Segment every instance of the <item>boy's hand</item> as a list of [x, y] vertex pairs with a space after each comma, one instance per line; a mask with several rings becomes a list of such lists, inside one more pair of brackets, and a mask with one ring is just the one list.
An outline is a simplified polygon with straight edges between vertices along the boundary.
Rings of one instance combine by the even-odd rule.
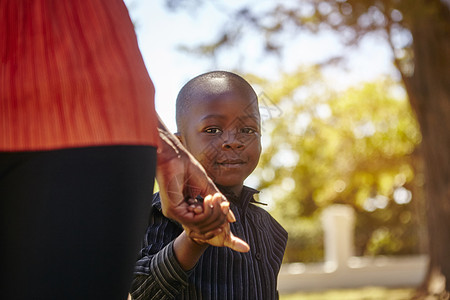
[[[188, 236], [197, 243], [202, 244], [206, 243], [215, 246], [221, 247], [225, 246], [239, 252], [248, 252], [250, 248], [247, 243], [236, 237], [231, 233], [229, 223], [226, 223], [214, 231], [214, 237], [205, 239], [204, 236], [198, 234], [194, 231], [190, 230], [190, 228], [186, 226], [183, 226]], [[189, 209], [193, 212], [197, 214], [206, 214], [210, 213], [211, 208], [215, 202], [220, 202], [221, 194], [217, 193], [212, 196], [208, 195], [203, 202], [203, 206], [200, 206], [198, 202], [191, 200]], [[221, 207], [223, 211], [229, 210], [229, 202], [221, 202]], [[229, 222], [235, 222], [234, 216], [231, 217], [234, 219], [229, 219]]]

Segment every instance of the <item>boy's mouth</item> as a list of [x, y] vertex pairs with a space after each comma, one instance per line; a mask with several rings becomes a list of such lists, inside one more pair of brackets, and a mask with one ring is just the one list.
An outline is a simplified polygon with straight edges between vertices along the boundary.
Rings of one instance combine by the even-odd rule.
[[243, 160], [237, 159], [233, 159], [235, 160], [226, 160], [217, 162], [218, 165], [228, 168], [237, 168], [241, 166], [245, 163]]

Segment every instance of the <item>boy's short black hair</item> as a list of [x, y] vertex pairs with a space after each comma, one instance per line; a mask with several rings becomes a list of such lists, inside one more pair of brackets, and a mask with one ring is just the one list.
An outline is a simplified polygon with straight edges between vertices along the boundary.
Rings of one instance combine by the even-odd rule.
[[224, 78], [237, 83], [241, 85], [243, 89], [247, 90], [251, 97], [257, 101], [257, 96], [254, 90], [250, 84], [242, 77], [234, 73], [226, 71], [212, 71], [197, 76], [187, 82], [182, 88], [178, 94], [176, 101], [176, 122], [179, 133], [183, 126], [183, 116], [185, 116], [189, 110], [192, 103], [193, 98], [198, 91], [198, 86], [208, 87], [208, 83], [211, 79], [220, 78]]

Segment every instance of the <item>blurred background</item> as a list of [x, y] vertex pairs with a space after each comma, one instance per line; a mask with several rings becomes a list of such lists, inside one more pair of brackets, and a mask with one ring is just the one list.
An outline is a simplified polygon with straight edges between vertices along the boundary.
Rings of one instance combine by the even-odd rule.
[[[185, 0], [125, 0], [135, 26], [142, 54], [156, 89], [156, 106], [158, 112], [169, 128], [175, 132], [175, 99], [180, 88], [190, 79], [204, 72], [218, 69], [233, 71], [245, 77], [253, 86], [259, 95], [263, 125], [263, 153], [257, 169], [246, 183], [260, 190], [260, 201], [268, 203], [267, 209], [290, 232], [284, 263], [320, 264], [327, 261], [322, 212], [332, 204], [347, 204], [354, 212], [351, 255], [357, 257], [380, 257], [431, 256], [420, 281], [408, 288], [421, 288], [422, 293], [440, 294], [448, 283], [449, 223], [448, 192], [449, 112], [449, 39], [450, 33], [449, 2], [444, 0], [420, 1], [348, 1], [286, 1], [264, 0], [255, 1]], [[414, 297], [409, 292], [393, 299], [406, 299]], [[441, 285], [437, 288], [431, 284], [437, 278]]]

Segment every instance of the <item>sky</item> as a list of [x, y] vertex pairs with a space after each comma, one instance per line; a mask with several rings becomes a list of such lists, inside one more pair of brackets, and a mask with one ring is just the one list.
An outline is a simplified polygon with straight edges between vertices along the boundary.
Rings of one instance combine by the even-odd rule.
[[[191, 11], [182, 10], [175, 12], [168, 11], [164, 4], [165, 0], [125, 0], [131, 17], [135, 25], [139, 46], [147, 68], [156, 90], [155, 105], [158, 113], [171, 131], [176, 132], [175, 119], [175, 100], [179, 90], [190, 79], [202, 73], [216, 69], [229, 70], [235, 69], [239, 66], [247, 72], [263, 75], [263, 77], [276, 79], [282, 71], [292, 71], [300, 65], [308, 65], [322, 60], [334, 54], [338, 54], [342, 49], [336, 36], [331, 34], [313, 35], [303, 35], [298, 38], [290, 40], [290, 46], [284, 50], [281, 60], [277, 60], [273, 57], [255, 51], [251, 39], [244, 42], [239, 48], [245, 52], [243, 57], [239, 57], [236, 52], [230, 51], [230, 55], [221, 55], [219, 61], [215, 62], [178, 51], [177, 47], [182, 44], [190, 46], [213, 39], [225, 20], [224, 8], [210, 5], [207, 0], [201, 8]], [[362, 81], [370, 81], [384, 74], [391, 74], [395, 72], [390, 62], [390, 52], [379, 40], [372, 38], [364, 40], [360, 49], [352, 54], [347, 71], [331, 71], [327, 74], [329, 83], [341, 87]], [[243, 2], [230, 0], [231, 6]]]

